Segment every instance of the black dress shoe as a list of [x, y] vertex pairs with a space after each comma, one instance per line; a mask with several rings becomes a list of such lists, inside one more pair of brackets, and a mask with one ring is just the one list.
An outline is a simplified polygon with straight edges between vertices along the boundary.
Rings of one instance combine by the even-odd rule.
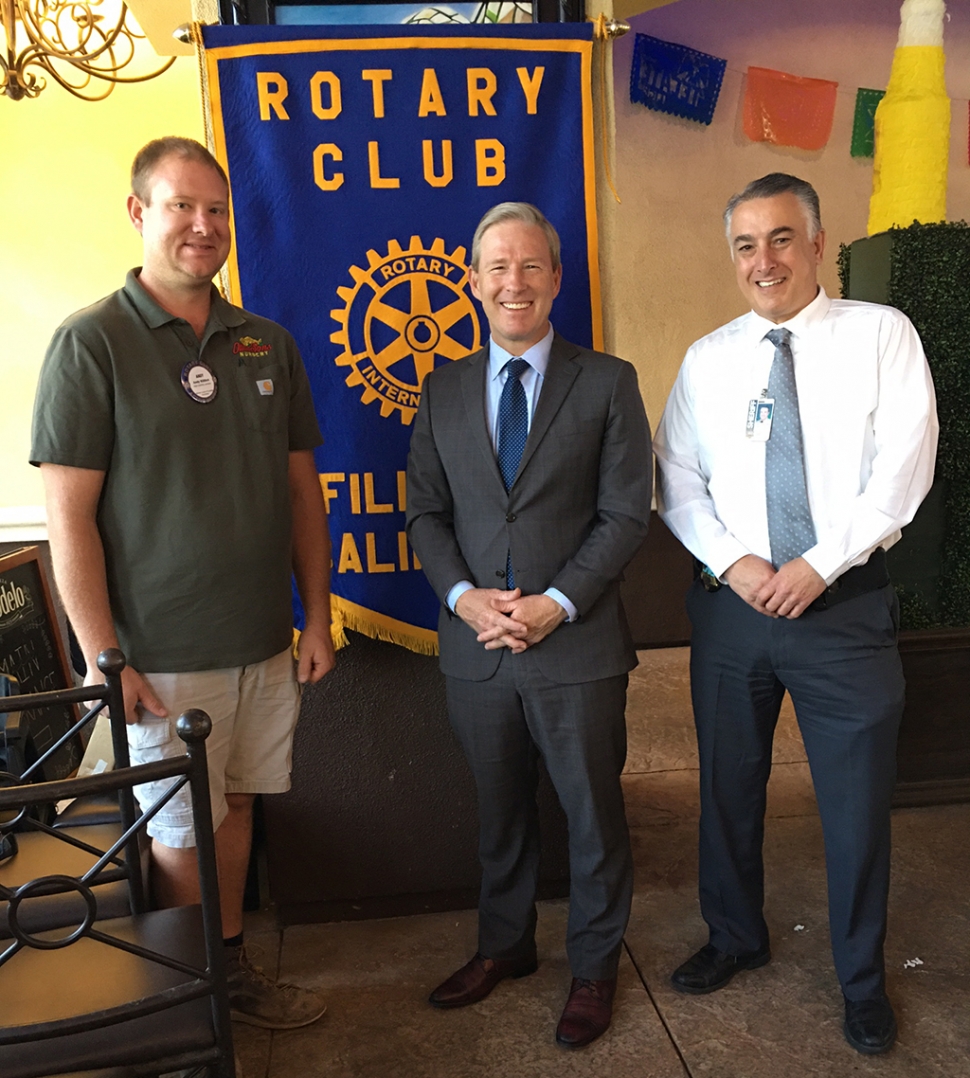
[[727, 984], [737, 972], [759, 968], [770, 961], [771, 955], [768, 947], [761, 951], [742, 955], [731, 955], [708, 944], [691, 957], [674, 971], [670, 979], [674, 988], [682, 993], [693, 994], [705, 994], [719, 989]]
[[538, 967], [536, 959], [520, 960], [493, 960], [477, 953], [469, 962], [434, 990], [428, 998], [431, 1005], [441, 1009], [456, 1008], [473, 1004], [487, 997], [499, 982], [508, 977], [515, 979], [527, 976], [535, 972]]
[[573, 978], [569, 995], [556, 1031], [556, 1041], [560, 1046], [571, 1049], [584, 1047], [607, 1031], [611, 1022], [613, 999], [616, 987], [616, 978], [601, 980]]
[[888, 1051], [892, 1046], [897, 1036], [897, 1025], [892, 1007], [888, 999], [884, 996], [878, 999], [858, 1001], [845, 1000], [845, 1010], [844, 1033], [849, 1044], [862, 1054], [878, 1054]]

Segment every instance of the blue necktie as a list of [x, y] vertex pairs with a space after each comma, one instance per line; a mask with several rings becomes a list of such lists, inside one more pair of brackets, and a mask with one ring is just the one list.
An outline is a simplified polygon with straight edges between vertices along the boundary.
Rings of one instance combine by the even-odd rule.
[[766, 446], [766, 498], [768, 527], [772, 561], [776, 568], [801, 555], [816, 544], [816, 534], [808, 499], [805, 472], [803, 442], [789, 330], [781, 328], [767, 332], [766, 337], [776, 347], [768, 384], [768, 396], [774, 398], [771, 433]]
[[[498, 409], [498, 465], [507, 491], [511, 488], [518, 470], [528, 434], [528, 404], [525, 390], [520, 381], [522, 375], [530, 366], [528, 362], [520, 358], [509, 359], [505, 367], [507, 377], [500, 397]], [[507, 557], [506, 581], [509, 591], [515, 586], [510, 551]]]

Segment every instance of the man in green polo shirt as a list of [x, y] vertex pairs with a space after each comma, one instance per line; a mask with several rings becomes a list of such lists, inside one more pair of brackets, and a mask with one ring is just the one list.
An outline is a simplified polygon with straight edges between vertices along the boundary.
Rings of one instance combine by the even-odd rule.
[[[308, 380], [294, 340], [281, 326], [228, 304], [211, 283], [230, 250], [228, 183], [224, 171], [205, 148], [190, 139], [170, 138], [150, 142], [135, 158], [127, 212], [143, 240], [144, 265], [128, 274], [124, 288], [68, 319], [55, 333], [42, 369], [36, 397], [31, 461], [41, 467], [46, 490], [50, 546], [58, 586], [93, 679], [99, 678], [94, 658], [106, 647], [121, 647], [130, 663], [122, 676], [133, 763], [180, 753], [173, 720], [187, 707], [202, 707], [214, 720], [208, 753], [233, 1018], [269, 1028], [295, 1028], [317, 1020], [326, 1007], [316, 994], [291, 985], [275, 985], [248, 963], [242, 948], [242, 900], [251, 843], [253, 796], [288, 790], [291, 747], [302, 685], [320, 680], [334, 665], [329, 598], [330, 543], [313, 449], [321, 443]], [[161, 907], [199, 901], [191, 813], [187, 797], [151, 820], [154, 895]], [[291, 576], [294, 571], [306, 615], [296, 667], [292, 655]], [[153, 790], [142, 786], [138, 797], [150, 804]]]

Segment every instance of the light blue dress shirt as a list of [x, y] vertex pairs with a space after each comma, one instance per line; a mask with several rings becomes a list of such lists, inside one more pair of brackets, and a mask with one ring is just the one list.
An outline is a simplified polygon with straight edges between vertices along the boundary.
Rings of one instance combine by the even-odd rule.
[[[521, 358], [527, 361], [531, 367], [519, 378], [526, 394], [530, 428], [548, 364], [554, 333], [551, 324], [546, 336], [519, 356], [515, 356], [499, 346], [491, 338], [489, 344], [490, 352], [489, 356], [485, 403], [487, 424], [494, 451], [498, 450], [498, 410], [501, 394], [508, 376], [505, 366], [511, 358]], [[571, 601], [557, 589], [549, 588], [544, 593], [560, 604], [566, 612], [568, 621], [574, 621], [578, 615], [578, 611]], [[461, 595], [475, 586], [471, 581], [463, 580], [456, 583], [449, 591], [446, 597], [446, 606], [455, 613], [455, 604]]]

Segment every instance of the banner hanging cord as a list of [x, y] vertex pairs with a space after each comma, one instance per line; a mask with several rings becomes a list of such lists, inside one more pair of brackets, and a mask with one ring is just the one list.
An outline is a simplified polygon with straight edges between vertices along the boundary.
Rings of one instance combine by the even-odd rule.
[[608, 20], [605, 13], [601, 13], [594, 21], [594, 35], [602, 44], [600, 63], [601, 103], [601, 119], [602, 153], [604, 170], [609, 187], [617, 203], [622, 203], [611, 176], [608, 139], [608, 120], [606, 90], [606, 73], [608, 50], [615, 32], [613, 28], [616, 20]]
[[[189, 39], [195, 48], [197, 62], [204, 134], [207, 148], [215, 155], [215, 145], [207, 71], [201, 22], [193, 21], [189, 28]], [[225, 264], [219, 270], [217, 288], [224, 299], [230, 296], [229, 276], [227, 265]]]
[[210, 152], [214, 152], [214, 142], [211, 121], [211, 115], [204, 52], [204, 48], [201, 23], [194, 20], [191, 24], [190, 35], [191, 41], [195, 48], [199, 79], [203, 124], [207, 146]]

